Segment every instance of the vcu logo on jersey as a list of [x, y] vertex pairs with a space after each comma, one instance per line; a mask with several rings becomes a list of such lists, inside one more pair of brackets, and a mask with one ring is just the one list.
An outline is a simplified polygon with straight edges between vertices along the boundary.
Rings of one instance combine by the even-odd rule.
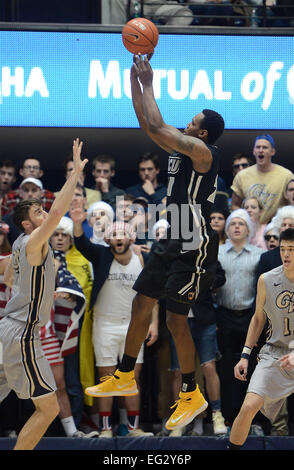
[[181, 162], [181, 157], [174, 156], [170, 156], [168, 162], [168, 174], [171, 175], [175, 175], [179, 170]]
[[283, 309], [288, 309], [288, 313], [293, 313], [294, 309], [294, 293], [286, 290], [286, 291], [281, 292], [277, 297], [276, 300], [276, 304], [278, 308]]

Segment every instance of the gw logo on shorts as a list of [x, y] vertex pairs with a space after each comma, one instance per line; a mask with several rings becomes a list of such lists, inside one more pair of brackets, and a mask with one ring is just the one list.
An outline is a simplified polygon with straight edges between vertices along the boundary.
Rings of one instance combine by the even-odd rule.
[[288, 313], [292, 313], [294, 310], [294, 293], [289, 291], [283, 291], [277, 296], [276, 300], [276, 304], [278, 308], [283, 309], [288, 308]]

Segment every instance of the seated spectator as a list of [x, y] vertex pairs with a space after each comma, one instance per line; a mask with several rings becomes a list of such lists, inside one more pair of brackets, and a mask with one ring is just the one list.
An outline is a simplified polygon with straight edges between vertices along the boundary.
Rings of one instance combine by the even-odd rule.
[[225, 26], [229, 24], [230, 17], [233, 16], [233, 11], [232, 6], [230, 0], [191, 0], [189, 6], [194, 16], [193, 25], [208, 25]]
[[13, 161], [9, 160], [3, 160], [1, 161], [0, 162], [0, 199], [4, 199], [2, 198], [11, 190], [12, 190], [13, 185], [16, 181], [16, 175], [17, 171], [16, 169], [16, 165]]
[[162, 184], [158, 182], [158, 176], [160, 172], [159, 161], [158, 155], [151, 152], [147, 152], [140, 157], [138, 161], [138, 171], [141, 182], [135, 185], [131, 186], [126, 189], [126, 192], [132, 195], [136, 198], [141, 197], [147, 199], [148, 203], [157, 204], [161, 204], [163, 199], [166, 197], [166, 187]]
[[[256, 15], [257, 17], [257, 26], [274, 27], [278, 28], [281, 27], [290, 27], [291, 24], [288, 18], [291, 14], [287, 13], [287, 8], [283, 8], [283, 5], [288, 5], [289, 7], [291, 2], [282, 0], [265, 0], [266, 11], [265, 20], [264, 17], [264, 0], [247, 0], [248, 4], [253, 7], [257, 7]], [[292, 16], [294, 15], [294, 11], [292, 11]]]
[[[83, 174], [82, 172], [79, 182], [85, 188], [87, 201], [87, 205], [89, 206], [94, 203], [101, 200], [101, 194], [99, 190], [89, 188], [84, 186], [85, 179], [86, 177], [86, 168], [84, 168]], [[73, 163], [72, 154], [67, 157], [67, 158], [64, 163], [65, 175], [65, 179], [67, 180], [71, 174], [73, 170]], [[58, 192], [54, 192], [55, 196], [57, 196]]]
[[[43, 175], [43, 171], [41, 168], [41, 164], [39, 160], [35, 157], [31, 157], [25, 159], [22, 166], [19, 171], [20, 176], [24, 179], [31, 177], [36, 179], [40, 179]], [[17, 203], [22, 199], [20, 196], [20, 187], [13, 190], [8, 191], [4, 197], [3, 197], [1, 209], [1, 215], [2, 217], [12, 211]], [[44, 189], [42, 184], [42, 191], [40, 199], [41, 199], [43, 209], [48, 212], [52, 205], [55, 198], [54, 193], [48, 190], [49, 189]]]
[[[41, 199], [43, 192], [43, 185], [40, 179], [29, 177], [23, 180], [20, 184], [18, 190], [18, 194], [19, 200], [27, 200], [33, 198]], [[8, 238], [11, 246], [17, 238], [22, 232], [15, 224], [13, 220], [14, 209], [2, 218], [8, 224], [9, 228]]]
[[273, 163], [272, 159], [276, 153], [276, 148], [274, 140], [269, 134], [265, 134], [256, 137], [253, 149], [253, 154], [256, 160], [255, 164], [243, 170], [236, 175], [231, 186], [232, 190], [232, 210], [240, 208], [244, 199], [250, 196], [256, 196], [264, 206], [264, 210], [260, 222], [261, 224], [268, 223], [275, 214], [278, 208], [286, 204], [285, 193], [288, 182], [293, 178], [293, 173], [289, 170], [280, 165]]
[[143, 2], [143, 13], [141, 10], [141, 1], [131, 0], [101, 0], [102, 14], [102, 24], [125, 24], [128, 20], [137, 16], [143, 16], [156, 23], [171, 25], [190, 25], [194, 16], [188, 6], [183, 5], [181, 0], [147, 0]]
[[[193, 15], [188, 5], [184, 5], [181, 0], [163, 0], [160, 2], [157, 0], [146, 0], [143, 5], [144, 9], [144, 17], [149, 19], [155, 23], [166, 25], [178, 25], [176, 26], [190, 25], [193, 20]], [[134, 14], [134, 7], [130, 7], [131, 14]]]
[[217, 297], [218, 307], [217, 312], [218, 342], [221, 354], [220, 373], [223, 401], [223, 412], [228, 425], [231, 425], [241, 406], [246, 390], [246, 383], [241, 385], [235, 381], [233, 371], [236, 359], [240, 357], [244, 344], [249, 323], [254, 312], [255, 288], [255, 273], [260, 257], [264, 250], [247, 242], [252, 236], [254, 230], [252, 222], [246, 210], [239, 209], [232, 212], [226, 222], [226, 233], [228, 237], [226, 243], [220, 246], [218, 259], [225, 272], [226, 282], [217, 290]]
[[116, 197], [123, 195], [125, 191], [115, 186], [110, 180], [115, 176], [115, 159], [109, 155], [102, 154], [95, 157], [92, 162], [92, 174], [96, 183], [92, 188], [101, 192], [101, 196], [103, 201], [111, 205], [114, 210], [116, 206]]
[[271, 250], [279, 246], [279, 237], [278, 235], [274, 233], [273, 229], [274, 227], [272, 222], [268, 223], [270, 224], [267, 224], [264, 230], [264, 236], [266, 247], [267, 250]]
[[114, 212], [111, 206], [103, 201], [98, 201], [100, 202], [96, 202], [90, 206], [87, 212], [87, 217], [89, 225], [93, 228], [93, 235], [90, 239], [91, 243], [100, 244], [106, 246], [108, 246], [104, 238], [105, 232], [110, 224], [112, 224], [114, 219]]
[[254, 228], [254, 234], [249, 241], [252, 244], [261, 248], [265, 250], [267, 249], [264, 238], [264, 231], [266, 224], [261, 224], [260, 221], [263, 210], [262, 202], [256, 197], [248, 197], [243, 200], [242, 206], [248, 213], [253, 224]]

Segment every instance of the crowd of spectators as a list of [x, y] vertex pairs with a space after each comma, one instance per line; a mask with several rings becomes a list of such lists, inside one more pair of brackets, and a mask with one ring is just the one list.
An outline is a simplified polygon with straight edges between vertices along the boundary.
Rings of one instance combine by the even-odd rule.
[[[257, 280], [259, 275], [281, 264], [279, 249], [279, 233], [289, 227], [294, 227], [294, 173], [275, 162], [276, 144], [271, 135], [265, 134], [256, 137], [250, 157], [240, 152], [232, 157], [231, 185], [219, 178], [215, 200], [211, 213], [211, 224], [219, 237], [218, 271], [213, 287], [206, 297], [197, 300], [189, 314], [189, 322], [197, 352], [195, 359], [197, 378], [210, 405], [188, 428], [170, 434], [163, 428], [179, 386], [179, 368], [175, 350], [164, 320], [165, 312], [164, 302], [159, 302], [154, 310], [148, 334], [137, 365], [137, 378], [140, 385], [140, 396], [136, 399], [94, 399], [84, 394], [84, 389], [94, 384], [97, 379], [114, 371], [122, 351], [130, 315], [133, 295], [132, 285], [147, 259], [151, 245], [164, 236], [168, 225], [166, 218], [166, 186], [162, 183], [158, 158], [155, 153], [147, 152], [137, 159], [137, 180], [134, 185], [117, 187], [112, 182], [115, 172], [115, 159], [109, 155], [97, 155], [88, 164], [93, 182], [85, 186], [85, 176], [79, 181], [68, 212], [62, 219], [50, 240], [57, 265], [56, 296], [52, 304], [51, 321], [42, 331], [42, 343], [57, 382], [60, 414], [48, 431], [49, 435], [84, 436], [98, 436], [111, 437], [115, 435], [181, 435], [226, 434], [241, 406], [247, 386], [233, 377], [233, 369], [240, 356], [249, 323], [254, 311]], [[56, 194], [42, 186], [43, 172], [39, 158], [31, 156], [24, 159], [18, 170], [12, 161], [3, 159], [0, 163], [1, 218], [0, 227], [0, 318], [12, 291], [4, 285], [3, 274], [12, 245], [20, 233], [13, 221], [13, 210], [18, 201], [35, 197], [41, 199], [45, 211], [49, 210]], [[20, 401], [12, 391], [0, 407], [0, 429], [2, 435], [15, 437], [31, 410], [29, 401]], [[291, 398], [288, 398], [275, 422], [270, 423], [259, 412], [251, 428], [251, 434], [290, 435]], [[266, 334], [266, 330], [250, 359], [250, 375], [255, 367], [258, 351]], [[66, 179], [72, 168], [72, 159], [67, 157], [62, 170]], [[152, 217], [150, 207], [159, 207], [156, 222]]]
[[241, 26], [252, 27], [289, 27], [293, 26], [294, 20], [294, 9], [290, 1], [284, 0], [142, 0], [102, 0], [102, 23], [113, 24], [124, 24], [128, 19], [138, 16], [144, 16], [159, 25], [194, 26], [230, 26], [237, 27]]

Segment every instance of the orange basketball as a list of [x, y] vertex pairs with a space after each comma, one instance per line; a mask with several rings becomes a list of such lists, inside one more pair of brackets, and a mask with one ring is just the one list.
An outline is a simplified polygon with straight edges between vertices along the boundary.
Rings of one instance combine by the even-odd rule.
[[158, 43], [159, 33], [157, 28], [154, 23], [149, 20], [145, 18], [134, 18], [126, 23], [122, 31], [122, 37], [123, 43], [127, 50], [133, 54], [148, 54], [153, 53], [154, 49]]

